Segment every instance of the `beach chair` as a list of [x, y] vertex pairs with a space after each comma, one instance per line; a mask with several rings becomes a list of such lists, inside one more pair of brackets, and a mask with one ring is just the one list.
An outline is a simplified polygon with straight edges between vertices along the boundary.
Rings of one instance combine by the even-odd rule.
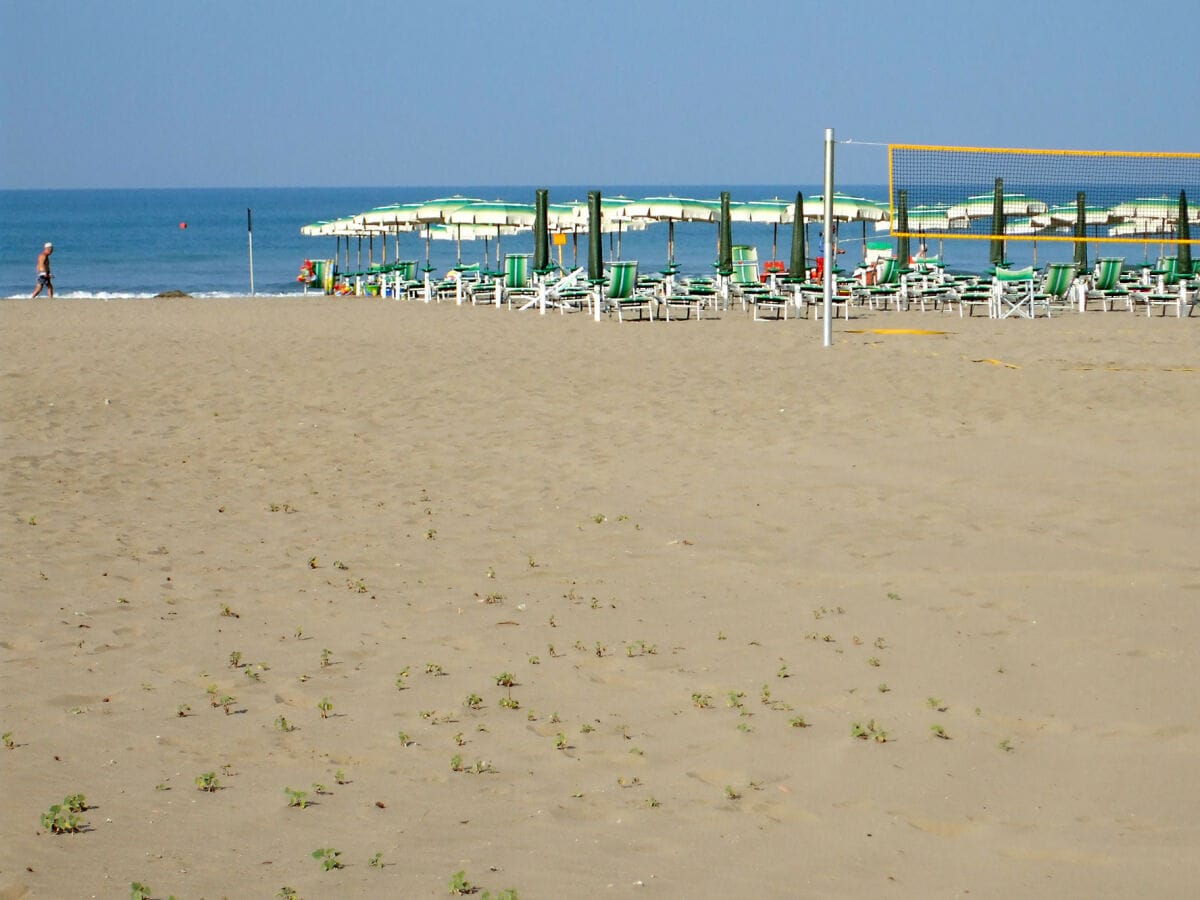
[[1130, 293], [1122, 284], [1121, 279], [1124, 262], [1123, 257], [1102, 257], [1097, 261], [1096, 270], [1091, 288], [1086, 288], [1083, 305], [1085, 309], [1087, 300], [1100, 299], [1102, 311], [1111, 311], [1118, 300], [1129, 305]]
[[[754, 321], [763, 321], [768, 319], [787, 320], [787, 306], [793, 303], [792, 297], [768, 293], [760, 293], [752, 296], [749, 301], [753, 312], [752, 317]], [[774, 313], [770, 317], [766, 313]]]
[[954, 287], [948, 295], [948, 306], [958, 303], [960, 317], [972, 317], [976, 308], [985, 307], [989, 317], [996, 318], [994, 307], [994, 292], [990, 284], [974, 279], [964, 279]]
[[1034, 272], [1032, 266], [1016, 269], [997, 266], [994, 273], [992, 283], [994, 316], [1001, 319], [1013, 316], [1032, 319], [1035, 315]]
[[502, 291], [510, 309], [514, 298], [526, 300], [537, 295], [537, 288], [531, 283], [530, 268], [531, 254], [505, 254], [505, 272], [502, 284]]
[[744, 310], [750, 297], [757, 294], [766, 293], [768, 289], [760, 280], [756, 247], [747, 245], [734, 245], [731, 247], [733, 262], [732, 285], [735, 293], [741, 298]]
[[653, 304], [655, 299], [652, 294], [637, 291], [637, 261], [620, 261], [612, 264], [609, 271], [609, 282], [603, 297], [609, 306], [616, 309], [619, 321], [625, 321], [626, 315], [637, 311], [639, 321], [643, 318], [642, 312], [647, 313], [650, 320], [654, 318]]
[[1051, 263], [1047, 267], [1040, 290], [1034, 294], [1034, 303], [1043, 307], [1050, 317], [1052, 308], [1071, 309], [1074, 305], [1076, 267], [1072, 263]]
[[858, 297], [873, 308], [879, 308], [880, 304], [885, 307], [903, 293], [901, 281], [901, 268], [898, 258], [880, 255], [874, 264], [875, 276], [874, 283], [866, 285], [858, 290]]

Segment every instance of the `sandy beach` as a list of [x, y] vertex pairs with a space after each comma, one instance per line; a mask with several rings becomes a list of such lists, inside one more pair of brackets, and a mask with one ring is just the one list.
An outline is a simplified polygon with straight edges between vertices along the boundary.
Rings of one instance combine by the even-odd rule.
[[[838, 322], [828, 349], [816, 321], [752, 322], [739, 309], [697, 322], [632, 324], [468, 307], [320, 298], [0, 303], [1, 733], [0, 898], [126, 897], [136, 881], [160, 898], [276, 897], [285, 885], [302, 898], [448, 896], [456, 872], [482, 892], [551, 897], [1186, 897], [1200, 881], [1199, 567], [1197, 553], [1200, 321], [1093, 312], [1027, 322], [889, 311]], [[50, 834], [42, 814], [81, 793], [80, 833]], [[335, 850], [344, 868], [325, 870], [314, 850]], [[935, 329], [944, 335], [876, 334], [874, 328]]]

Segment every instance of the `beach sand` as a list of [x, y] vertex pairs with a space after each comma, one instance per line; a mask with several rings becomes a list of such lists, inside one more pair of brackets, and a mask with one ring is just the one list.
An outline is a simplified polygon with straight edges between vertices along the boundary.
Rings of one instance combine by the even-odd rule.
[[[1, 727], [14, 747], [0, 750], [0, 898], [124, 897], [138, 881], [159, 897], [273, 897], [285, 884], [305, 898], [446, 896], [455, 872], [487, 892], [515, 889], [521, 897], [1189, 896], [1200, 881], [1198, 658], [1200, 579], [1196, 542], [1200, 321], [1094, 313], [1031, 322], [892, 312], [836, 322], [834, 347], [822, 348], [820, 322], [751, 323], [738, 309], [711, 321], [637, 324], [404, 302], [304, 299], [7, 302], [0, 305], [3, 597], [0, 618]], [[47, 834], [39, 817], [72, 793], [86, 796], [83, 834]], [[311, 853], [333, 847], [346, 868], [326, 872]], [[891, 327], [945, 329], [944, 335], [872, 334]], [[307, 792], [307, 807], [290, 807], [285, 789]], [[197, 790], [202, 774], [214, 772], [220, 790]]]

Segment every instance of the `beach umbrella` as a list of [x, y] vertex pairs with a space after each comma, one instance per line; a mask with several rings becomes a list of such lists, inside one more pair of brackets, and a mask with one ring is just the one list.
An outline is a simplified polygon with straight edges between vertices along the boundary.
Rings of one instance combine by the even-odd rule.
[[603, 262], [601, 222], [602, 216], [602, 197], [600, 191], [593, 191], [588, 193], [588, 244], [589, 248], [588, 259], [588, 280], [597, 284], [603, 281]]
[[995, 182], [992, 217], [992, 238], [989, 257], [991, 264], [998, 267], [1004, 263], [1004, 246], [1003, 235], [1005, 231], [1005, 211], [1004, 202], [1003, 179], [996, 177]]
[[792, 205], [778, 198], [767, 200], [732, 202], [730, 212], [732, 221], [746, 222], [772, 225], [773, 235], [771, 259], [777, 257], [777, 238], [778, 226], [791, 220], [793, 213]]
[[417, 221], [423, 224], [427, 223], [448, 222], [447, 217], [449, 213], [469, 203], [480, 202], [479, 198], [471, 198], [458, 195], [451, 197], [428, 200], [417, 205], [415, 216]]
[[1179, 197], [1178, 226], [1178, 237], [1179, 241], [1177, 259], [1177, 268], [1179, 273], [1186, 276], [1192, 274], [1193, 264], [1191, 253], [1189, 216], [1187, 199], [1185, 191], [1181, 190]]
[[1086, 193], [1081, 191], [1077, 193], [1076, 202], [1076, 218], [1074, 230], [1074, 262], [1079, 273], [1087, 272], [1087, 226]]
[[[969, 196], [964, 202], [948, 206], [946, 213], [950, 220], [971, 220], [992, 217], [996, 210], [996, 193]], [[1005, 216], [1030, 216], [1044, 214], [1048, 208], [1046, 203], [1021, 193], [1003, 193], [1002, 198], [1002, 210]]]
[[665, 197], [649, 197], [630, 201], [621, 208], [621, 215], [631, 220], [629, 224], [639, 221], [668, 222], [667, 267], [674, 269], [675, 223], [679, 221], [701, 222], [713, 222], [716, 218], [716, 212], [712, 206], [706, 202], [692, 199], [669, 196]]
[[897, 237], [897, 257], [901, 268], [907, 268], [910, 258], [910, 241], [907, 233], [909, 229], [908, 211], [907, 207], [908, 197], [908, 190], [898, 190], [897, 195], [897, 202], [895, 230], [902, 233]]
[[794, 209], [800, 211], [800, 215], [793, 215], [793, 227], [791, 247], [791, 255], [788, 273], [790, 279], [805, 279], [807, 275], [806, 223], [803, 215], [804, 203], [802, 192], [797, 192]]
[[544, 273], [549, 270], [548, 210], [548, 189], [537, 189], [535, 196], [534, 247], [534, 259], [533, 263], [535, 272]]
[[732, 251], [732, 238], [730, 200], [730, 194], [727, 190], [720, 193], [720, 212], [718, 226], [718, 252], [717, 271], [719, 275], [728, 276], [733, 274]]

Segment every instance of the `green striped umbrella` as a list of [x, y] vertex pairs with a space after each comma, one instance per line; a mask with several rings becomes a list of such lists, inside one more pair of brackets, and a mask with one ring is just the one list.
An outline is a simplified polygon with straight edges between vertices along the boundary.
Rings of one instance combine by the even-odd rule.
[[733, 271], [732, 254], [732, 239], [730, 199], [730, 194], [727, 190], [720, 193], [720, 214], [718, 226], [718, 261], [717, 270], [718, 274], [726, 277], [732, 275]]
[[429, 200], [419, 204], [416, 213], [416, 220], [422, 223], [443, 222], [448, 221], [446, 217], [450, 212], [470, 203], [480, 202], [478, 198], [471, 198], [458, 195], [452, 197]]
[[1178, 216], [1178, 237], [1179, 241], [1177, 257], [1177, 267], [1179, 272], [1184, 275], [1192, 275], [1193, 267], [1190, 239], [1190, 227], [1188, 205], [1185, 191], [1181, 190], [1179, 195]]
[[992, 232], [993, 237], [990, 248], [989, 259], [993, 266], [1003, 265], [1005, 252], [1003, 236], [1005, 229], [1005, 202], [1002, 178], [997, 177], [995, 181], [992, 215]]
[[692, 221], [713, 222], [716, 218], [716, 212], [710, 204], [689, 198], [668, 197], [649, 197], [630, 201], [621, 209], [621, 214], [633, 221], [640, 220], [661, 222], [665, 221], [668, 225], [667, 268], [674, 269], [675, 225], [676, 221]]
[[1087, 272], [1087, 220], [1086, 193], [1081, 191], [1076, 194], [1076, 219], [1074, 229], [1074, 262], [1079, 273]]
[[535, 272], [543, 274], [549, 270], [548, 210], [548, 189], [537, 189], [535, 196], [534, 247], [534, 258], [533, 263]]
[[797, 192], [795, 203], [793, 209], [802, 211], [800, 216], [793, 216], [793, 227], [788, 277], [792, 280], [804, 280], [807, 275], [806, 225], [803, 214], [804, 200], [801, 192]]
[[600, 191], [593, 191], [588, 193], [588, 278], [592, 283], [597, 284], [603, 281], [602, 220], [602, 197]]

